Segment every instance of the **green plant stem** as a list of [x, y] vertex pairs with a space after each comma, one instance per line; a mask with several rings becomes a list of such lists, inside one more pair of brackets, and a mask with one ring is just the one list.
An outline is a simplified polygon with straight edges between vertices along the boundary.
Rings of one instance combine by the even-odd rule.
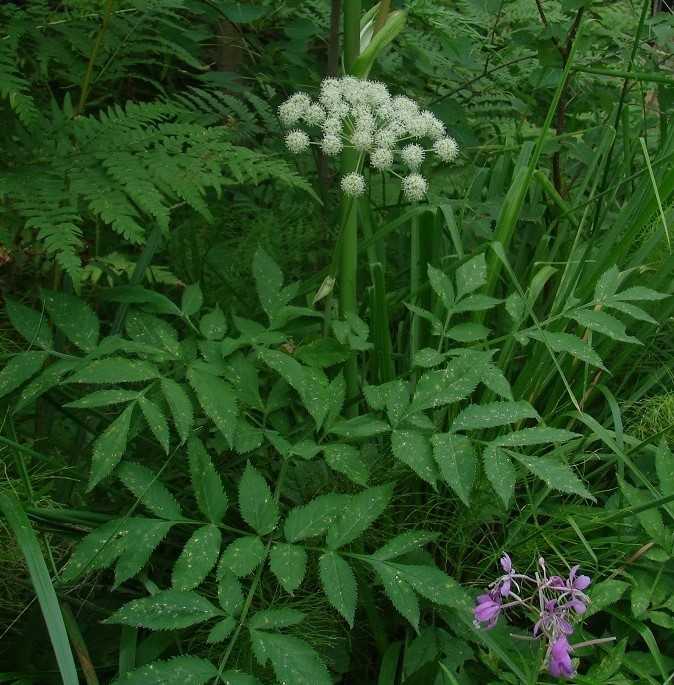
[[[355, 201], [343, 194], [341, 198], [341, 220], [342, 226], [339, 258], [340, 262], [339, 275], [339, 303], [340, 317], [343, 319], [350, 315], [356, 315], [358, 310], [357, 293], [358, 241], [358, 215]], [[361, 0], [345, 0], [343, 8], [344, 50], [344, 65], [346, 73], [350, 73], [359, 54]], [[358, 404], [354, 401], [358, 394], [359, 382], [358, 363], [356, 355], [352, 353], [346, 363], [345, 374], [348, 411], [351, 416], [358, 414]], [[341, 174], [345, 175], [357, 171], [359, 164], [359, 153], [351, 148], [347, 148], [342, 152], [341, 165]]]
[[100, 685], [92, 660], [76, 619], [69, 605], [63, 601], [61, 608], [66, 628], [70, 641], [78, 660], [87, 685]]
[[114, 0], [106, 0], [106, 5], [101, 25], [96, 37], [94, 45], [88, 63], [84, 78], [81, 86], [80, 99], [76, 111], [77, 115], [82, 114], [86, 105], [90, 89], [94, 65], [102, 44], [103, 39], [107, 30], [112, 13]]

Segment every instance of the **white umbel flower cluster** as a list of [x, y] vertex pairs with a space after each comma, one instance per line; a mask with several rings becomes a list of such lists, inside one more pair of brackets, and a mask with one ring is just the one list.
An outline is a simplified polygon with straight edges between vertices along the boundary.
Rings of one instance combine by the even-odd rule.
[[[429, 153], [443, 163], [453, 162], [459, 155], [459, 147], [455, 140], [446, 134], [444, 124], [430, 111], [420, 109], [416, 102], [405, 96], [392, 97], [384, 83], [362, 80], [348, 76], [341, 78], [328, 78], [322, 82], [318, 99], [314, 101], [304, 92], [295, 93], [279, 107], [278, 113], [283, 126], [293, 127], [285, 137], [287, 148], [294, 153], [304, 152], [311, 144], [318, 145], [326, 156], [337, 156], [346, 148], [355, 149], [359, 154], [359, 168], [363, 168], [369, 160], [370, 168], [380, 171], [388, 171], [400, 177], [403, 195], [410, 201], [422, 200], [429, 185], [419, 170]], [[358, 172], [346, 174], [341, 182], [342, 191], [351, 196], [361, 196], [366, 190], [366, 179]], [[311, 135], [300, 129], [303, 126], [312, 129]], [[402, 174], [395, 171], [402, 165]]]

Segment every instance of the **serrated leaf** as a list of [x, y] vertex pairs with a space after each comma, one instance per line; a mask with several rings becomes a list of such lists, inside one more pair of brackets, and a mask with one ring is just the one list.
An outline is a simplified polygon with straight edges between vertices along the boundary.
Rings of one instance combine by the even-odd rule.
[[658, 301], [663, 299], [667, 299], [670, 295], [665, 293], [661, 293], [649, 288], [642, 286], [635, 286], [626, 289], [616, 295], [615, 298], [624, 301]]
[[201, 406], [206, 414], [214, 423], [217, 428], [224, 436], [230, 448], [234, 446], [234, 439], [237, 423], [237, 409], [236, 398], [231, 386], [220, 378], [190, 367], [187, 374], [187, 378], [195, 392]]
[[285, 591], [291, 594], [299, 588], [306, 574], [307, 558], [306, 550], [302, 547], [296, 545], [284, 543], [277, 543], [272, 548], [270, 554], [270, 568]]
[[162, 391], [171, 412], [176, 429], [183, 443], [187, 441], [190, 435], [193, 424], [193, 408], [192, 403], [188, 395], [180, 384], [173, 380], [168, 378], [161, 378], [161, 385]]
[[445, 273], [429, 264], [427, 266], [428, 277], [432, 288], [447, 310], [452, 309], [455, 297], [454, 293], [454, 289], [451, 281]]
[[598, 310], [577, 310], [566, 315], [573, 319], [582, 326], [597, 332], [617, 341], [636, 344], [642, 344], [641, 341], [634, 337], [626, 334], [625, 325], [619, 320], [604, 311]]
[[117, 469], [116, 475], [120, 480], [146, 508], [161, 518], [172, 520], [178, 520], [182, 518], [182, 514], [180, 506], [174, 497], [169, 491], [159, 480], [156, 474], [151, 470], [143, 465], [132, 462], [126, 462]]
[[467, 296], [455, 305], [454, 309], [455, 313], [482, 311], [489, 309], [500, 303], [501, 300], [486, 295], [478, 294]]
[[126, 332], [132, 340], [153, 350], [157, 350], [163, 355], [168, 355], [168, 359], [179, 359], [181, 355], [181, 347], [176, 329], [164, 319], [145, 312], [135, 310], [128, 313], [125, 322]]
[[305, 367], [288, 355], [277, 351], [261, 349], [257, 352], [264, 363], [279, 374], [299, 395], [305, 407], [314, 420], [316, 427], [320, 428], [327, 414], [329, 406], [329, 398], [330, 392], [327, 380], [322, 372], [310, 367]]
[[56, 361], [48, 366], [27, 385], [22, 389], [14, 409], [18, 412], [33, 402], [39, 397], [52, 388], [58, 385], [66, 374], [75, 368], [79, 365], [79, 360], [70, 360], [62, 359]]
[[44, 349], [53, 349], [53, 338], [48, 319], [45, 313], [38, 312], [22, 304], [10, 297], [5, 296], [5, 310], [13, 326], [22, 337], [32, 345], [35, 345]]
[[410, 394], [408, 384], [399, 379], [377, 386], [365, 386], [364, 391], [365, 396], [368, 403], [373, 409], [380, 410], [386, 409], [387, 415], [391, 424], [395, 426], [404, 418], [405, 412], [410, 402]]
[[166, 536], [174, 523], [155, 519], [131, 518], [125, 522], [125, 528], [128, 528], [127, 543], [124, 550], [118, 558], [115, 568], [115, 588], [141, 571], [148, 562], [154, 550]]
[[512, 500], [516, 481], [516, 470], [512, 464], [510, 458], [506, 452], [493, 443], [485, 448], [483, 455], [483, 464], [486, 476], [494, 490], [501, 500], [506, 508]]
[[395, 458], [407, 465], [421, 478], [435, 488], [439, 474], [432, 452], [431, 444], [428, 438], [420, 432], [412, 430], [394, 430], [391, 439], [392, 450]]
[[90, 478], [87, 489], [91, 490], [104, 478], [109, 475], [119, 462], [126, 449], [127, 442], [131, 419], [136, 403], [131, 403], [124, 410], [98, 437], [94, 445]]
[[279, 514], [278, 506], [274, 500], [270, 489], [266, 481], [248, 461], [239, 485], [239, 507], [241, 515], [245, 522], [259, 534], [264, 535], [271, 532], [278, 522]]
[[465, 505], [469, 506], [470, 495], [476, 472], [477, 463], [474, 449], [470, 440], [464, 436], [448, 434], [437, 434], [432, 437], [433, 453], [434, 458], [446, 483], [451, 487]]
[[453, 359], [445, 369], [429, 371], [423, 374], [418, 382], [412, 403], [409, 409], [410, 414], [456, 402], [465, 399], [475, 390], [480, 378], [480, 369], [460, 359]]
[[357, 539], [385, 510], [392, 496], [393, 487], [390, 483], [362, 491], [352, 497], [349, 506], [329, 528], [327, 538], [327, 545], [331, 550], [335, 550]]
[[481, 382], [494, 393], [508, 400], [513, 400], [512, 390], [509, 382], [501, 370], [493, 364], [488, 364], [483, 367], [480, 377]]
[[645, 311], [639, 307], [625, 302], [616, 301], [614, 302], [607, 302], [605, 305], [606, 308], [614, 309], [628, 315], [637, 320], [652, 324], [657, 325], [657, 320], [651, 316]]
[[335, 552], [327, 552], [319, 558], [319, 574], [323, 589], [330, 603], [344, 618], [350, 627], [353, 628], [357, 601], [357, 585], [355, 576], [349, 564]]
[[188, 442], [188, 457], [192, 486], [199, 509], [212, 523], [220, 523], [223, 519], [228, 506], [228, 499], [223, 487], [220, 477], [216, 471], [207, 452], [199, 438], [193, 437]]
[[291, 509], [286, 518], [284, 525], [284, 534], [287, 541], [292, 543], [323, 534], [334, 521], [345, 511], [346, 507], [350, 505], [351, 497], [347, 495], [333, 494], [319, 496], [307, 504]]
[[264, 655], [263, 666], [270, 659], [276, 677], [279, 682], [295, 685], [331, 685], [332, 682], [328, 671], [318, 654], [308, 643], [301, 639], [293, 636], [261, 631], [251, 631], [251, 637], [256, 655]]
[[0, 371], [0, 397], [3, 397], [16, 389], [39, 372], [48, 356], [48, 352], [29, 351], [16, 354], [11, 357], [9, 361]]
[[178, 656], [169, 660], [163, 661], [156, 661], [125, 673], [113, 681], [112, 685], [204, 685], [214, 678], [218, 678], [218, 669], [210, 662], [201, 658], [190, 656]]
[[305, 613], [290, 607], [265, 609], [257, 612], [248, 620], [248, 628], [255, 630], [269, 630], [280, 629], [300, 624], [305, 618]]
[[429, 543], [434, 541], [439, 537], [439, 533], [420, 530], [411, 530], [400, 534], [393, 538], [371, 556], [381, 561], [384, 561], [398, 557], [420, 548]]
[[151, 431], [164, 450], [167, 455], [169, 451], [169, 429], [167, 420], [161, 409], [153, 402], [144, 396], [139, 396], [138, 402], [145, 420]]
[[244, 577], [250, 574], [265, 559], [265, 546], [259, 537], [251, 536], [245, 536], [236, 539], [227, 546], [223, 552], [218, 565], [217, 575], [221, 578], [221, 574], [224, 569], [228, 570], [238, 577]]
[[228, 616], [216, 624], [211, 630], [205, 641], [209, 644], [216, 644], [223, 641], [229, 637], [234, 630], [237, 624], [236, 618]]
[[275, 317], [286, 302], [282, 295], [283, 291], [283, 274], [278, 266], [264, 250], [258, 248], [253, 259], [253, 275], [255, 280], [258, 297], [263, 309], [271, 321]]
[[171, 589], [160, 591], [153, 595], [130, 601], [119, 609], [109, 618], [103, 622], [111, 624], [119, 624], [146, 628], [152, 630], [174, 630], [188, 627], [208, 620], [219, 613], [217, 608], [208, 600], [195, 592], [188, 592]]
[[511, 456], [521, 463], [524, 467], [547, 484], [550, 488], [564, 492], [577, 495], [595, 501], [595, 499], [567, 464], [549, 456], [533, 457], [512, 452], [508, 452]]
[[227, 324], [225, 316], [218, 306], [213, 310], [203, 315], [200, 320], [199, 327], [201, 334], [208, 340], [221, 340], [227, 332]]
[[601, 359], [591, 346], [583, 340], [574, 335], [566, 333], [531, 330], [525, 334], [531, 339], [545, 343], [552, 351], [560, 353], [567, 353], [577, 358], [598, 368], [606, 369]]
[[201, 308], [203, 304], [203, 295], [200, 287], [198, 283], [190, 284], [183, 290], [181, 301], [181, 310], [186, 316], [190, 317], [197, 313]]
[[501, 426], [527, 419], [540, 419], [539, 415], [533, 407], [526, 401], [503, 401], [468, 406], [463, 409], [452, 423], [452, 430], [477, 430]]
[[357, 485], [366, 486], [369, 476], [369, 471], [367, 465], [362, 459], [359, 450], [351, 445], [343, 444], [331, 444], [323, 446], [323, 452], [326, 463], [335, 471], [343, 474]]
[[618, 602], [629, 586], [627, 583], [619, 580], [609, 579], [593, 585], [587, 592], [590, 597], [591, 601], [584, 616], [586, 618]]
[[454, 608], [463, 611], [472, 611], [472, 603], [470, 597], [458, 582], [434, 566], [410, 565], [389, 563], [388, 565], [398, 571], [403, 580], [409, 583], [416, 592], [427, 599], [437, 604]]
[[236, 575], [228, 569], [220, 569], [218, 575], [218, 601], [224, 612], [235, 617], [240, 613], [245, 601], [241, 584]]
[[172, 587], [177, 590], [192, 590], [202, 583], [216, 564], [220, 553], [221, 534], [217, 526], [210, 524], [197, 529], [186, 543], [173, 568], [172, 575]]
[[96, 391], [64, 405], [65, 407], [82, 409], [85, 408], [93, 408], [128, 402], [137, 399], [139, 395], [138, 391], [127, 390], [119, 388], [103, 390]]
[[296, 351], [295, 355], [298, 360], [310, 366], [315, 366], [321, 368], [327, 368], [347, 360], [350, 355], [349, 350], [343, 345], [333, 338], [320, 338], [302, 346]]
[[475, 323], [463, 323], [451, 327], [445, 332], [444, 336], [456, 341], [465, 343], [474, 342], [486, 339], [489, 333], [489, 329], [481, 324]]
[[95, 313], [83, 300], [76, 296], [68, 293], [42, 290], [42, 296], [45, 307], [55, 325], [72, 343], [85, 352], [90, 352], [96, 347], [99, 337], [99, 320]]
[[238, 454], [246, 454], [260, 447], [264, 441], [264, 432], [244, 419], [238, 418], [235, 436], [234, 449]]
[[594, 300], [598, 302], [602, 302], [614, 295], [616, 293], [620, 280], [620, 273], [617, 267], [615, 265], [601, 275], [595, 287], [594, 296]]
[[484, 254], [480, 254], [472, 258], [457, 268], [456, 272], [457, 292], [457, 297], [460, 298], [467, 294], [473, 292], [484, 285], [487, 279], [487, 268]]
[[131, 519], [114, 519], [103, 524], [88, 534], [78, 543], [68, 561], [61, 572], [61, 580], [65, 583], [70, 583], [84, 573], [92, 572], [110, 566], [124, 551], [126, 547], [126, 539], [132, 527]]
[[432, 348], [423, 348], [415, 353], [413, 363], [415, 367], [430, 368], [435, 367], [444, 361], [445, 355]]
[[239, 351], [227, 358], [224, 370], [225, 378], [231, 383], [234, 388], [239, 401], [255, 409], [262, 411], [264, 407], [260, 394], [259, 388], [258, 369], [251, 359]]
[[155, 365], [142, 360], [132, 360], [122, 357], [110, 357], [102, 359], [95, 360], [69, 378], [67, 382], [74, 383], [107, 384], [112, 384], [152, 380], [159, 377], [159, 371]]
[[342, 419], [331, 426], [329, 432], [334, 435], [348, 439], [355, 440], [368, 438], [383, 434], [389, 431], [390, 427], [388, 423], [371, 415], [366, 414], [348, 419]]
[[400, 572], [396, 569], [387, 564], [378, 562], [371, 562], [379, 577], [382, 583], [384, 591], [396, 609], [409, 622], [418, 633], [419, 629], [420, 608], [418, 600], [414, 590], [410, 584], [404, 580]]
[[547, 427], [537, 426], [523, 429], [498, 437], [491, 443], [497, 446], [526, 446], [553, 443], [561, 443], [581, 436], [580, 434], [565, 430]]

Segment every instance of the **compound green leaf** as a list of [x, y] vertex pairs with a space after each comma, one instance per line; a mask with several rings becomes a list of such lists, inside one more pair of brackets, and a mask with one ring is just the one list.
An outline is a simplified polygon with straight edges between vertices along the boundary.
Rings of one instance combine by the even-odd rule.
[[307, 552], [303, 547], [296, 545], [284, 543], [277, 543], [272, 548], [270, 554], [270, 566], [271, 570], [285, 591], [291, 594], [297, 590], [305, 577], [307, 564]]
[[363, 460], [359, 451], [355, 446], [344, 444], [331, 444], [324, 446], [323, 451], [324, 457], [326, 462], [333, 470], [343, 474], [357, 485], [366, 486], [369, 476], [369, 471], [367, 465]]
[[298, 637], [256, 630], [251, 630], [251, 638], [253, 642], [254, 650], [259, 659], [263, 655], [262, 666], [270, 660], [276, 677], [279, 682], [295, 685], [331, 685], [332, 681], [326, 667], [316, 651], [306, 642]]
[[109, 357], [95, 360], [69, 378], [67, 382], [76, 383], [105, 384], [112, 384], [152, 380], [159, 377], [159, 371], [155, 365], [142, 360], [132, 360], [122, 357]]
[[565, 430], [540, 426], [523, 429], [501, 436], [491, 443], [497, 446], [527, 446], [554, 443], [560, 443], [565, 442], [574, 438], [580, 437], [580, 434]]
[[534, 475], [541, 479], [552, 489], [567, 493], [574, 494], [594, 501], [595, 499], [568, 465], [550, 456], [544, 456], [534, 457], [512, 452], [508, 453]]
[[235, 395], [230, 385], [218, 377], [191, 367], [187, 374], [188, 379], [197, 396], [198, 400], [205, 412], [225, 438], [230, 448], [234, 446], [234, 440], [237, 424], [237, 405]]
[[175, 657], [169, 660], [155, 661], [123, 674], [113, 681], [112, 685], [204, 685], [218, 676], [218, 670], [211, 662], [197, 657], [184, 655]]
[[188, 627], [209, 620], [221, 612], [208, 600], [195, 592], [189, 592], [170, 589], [161, 591], [153, 595], [130, 601], [115, 612], [105, 623], [127, 625], [146, 628], [152, 630], [174, 630]]
[[531, 330], [526, 333], [527, 337], [545, 343], [553, 352], [562, 353], [567, 353], [591, 365], [605, 370], [605, 367], [600, 357], [588, 343], [576, 336], [568, 333], [558, 332], [551, 332], [539, 330]]
[[249, 536], [245, 536], [236, 539], [227, 546], [223, 552], [218, 565], [218, 578], [220, 578], [224, 570], [228, 570], [238, 577], [243, 577], [248, 575], [254, 571], [265, 558], [265, 547], [262, 541], [259, 537]]
[[88, 490], [92, 489], [104, 478], [109, 475], [119, 462], [126, 449], [131, 419], [136, 403], [131, 403], [124, 410], [98, 437], [94, 445], [90, 478], [88, 486]]
[[399, 613], [409, 622], [418, 633], [419, 627], [420, 609], [418, 599], [412, 587], [402, 576], [399, 570], [385, 563], [377, 562], [372, 562], [372, 564], [382, 582], [383, 588], [385, 593]]
[[581, 325], [591, 330], [607, 336], [612, 339], [623, 342], [637, 344], [642, 344], [641, 341], [634, 337], [626, 334], [625, 325], [619, 320], [602, 310], [577, 310], [567, 315]]
[[203, 304], [203, 295], [200, 287], [198, 283], [190, 284], [183, 290], [181, 301], [181, 310], [186, 316], [190, 317], [196, 314], [201, 308]]
[[93, 351], [99, 340], [99, 320], [95, 313], [83, 300], [76, 296], [68, 293], [42, 290], [42, 295], [45, 308], [48, 312], [52, 321], [56, 326], [72, 343], [85, 352]]
[[161, 383], [162, 391], [171, 412], [176, 429], [180, 437], [182, 442], [186, 442], [190, 435], [193, 424], [193, 408], [192, 403], [188, 395], [180, 384], [169, 378], [162, 378]]
[[20, 335], [32, 345], [35, 345], [44, 349], [53, 349], [53, 336], [49, 326], [49, 322], [45, 314], [34, 310], [22, 304], [10, 297], [5, 296], [6, 311], [11, 323]]
[[239, 507], [241, 515], [245, 522], [259, 534], [264, 535], [271, 532], [278, 522], [279, 514], [278, 506], [274, 500], [270, 489], [266, 481], [248, 461], [239, 485]]
[[446, 434], [437, 434], [432, 437], [433, 453], [436, 462], [445, 481], [454, 491], [465, 505], [469, 506], [470, 495], [475, 477], [477, 463], [474, 449], [470, 440], [464, 436], [448, 433]]
[[370, 488], [352, 496], [348, 509], [342, 513], [335, 523], [330, 526], [327, 537], [327, 543], [330, 550], [335, 550], [357, 539], [381, 515], [388, 505], [393, 492], [393, 486], [389, 484]]
[[118, 469], [116, 474], [120, 480], [146, 508], [161, 518], [172, 520], [177, 520], [183, 518], [180, 506], [174, 497], [169, 491], [159, 480], [157, 474], [145, 466], [134, 462], [125, 462]]
[[418, 431], [410, 430], [394, 430], [390, 439], [394, 457], [408, 466], [421, 478], [435, 488], [439, 474], [437, 466], [433, 459], [431, 444], [427, 436]]
[[501, 500], [506, 508], [513, 499], [516, 480], [516, 471], [507, 453], [493, 444], [486, 447], [483, 453], [483, 464], [486, 476], [494, 490]]
[[141, 571], [148, 562], [153, 552], [156, 548], [167, 535], [173, 524], [172, 522], [153, 519], [139, 518], [133, 517], [124, 522], [123, 530], [129, 530], [125, 537], [125, 548], [119, 557], [115, 566], [115, 588]]
[[185, 545], [173, 568], [172, 577], [172, 585], [175, 590], [192, 590], [202, 583], [216, 564], [220, 553], [221, 533], [217, 526], [210, 524], [197, 529], [191, 536]]
[[112, 405], [131, 401], [136, 399], [140, 396], [137, 391], [114, 388], [115, 389], [99, 390], [84, 396], [65, 405], [65, 407], [82, 409], [87, 408], [93, 408]]
[[305, 614], [291, 607], [285, 607], [283, 608], [271, 608], [258, 611], [248, 620], [248, 628], [255, 630], [269, 630], [280, 629], [296, 625], [302, 622], [305, 618]]
[[11, 357], [8, 363], [4, 366], [0, 372], [0, 397], [3, 397], [13, 391], [31, 378], [40, 371], [48, 355], [47, 352], [30, 351], [17, 354]]
[[493, 402], [479, 405], [469, 405], [461, 411], [452, 424], [452, 430], [477, 430], [506, 425], [528, 419], [540, 419], [538, 413], [527, 401], [514, 401]]
[[228, 499], [223, 487], [220, 477], [216, 471], [202, 442], [198, 438], [194, 437], [188, 441], [188, 459], [192, 485], [196, 500], [200, 510], [212, 523], [218, 523], [222, 521], [228, 506]]
[[319, 574], [323, 589], [332, 606], [344, 617], [350, 627], [353, 628], [357, 601], [357, 585], [354, 573], [349, 564], [335, 552], [327, 552], [319, 558]]
[[236, 575], [228, 569], [221, 569], [219, 572], [218, 587], [218, 600], [221, 607], [225, 613], [234, 616], [239, 614], [243, 606], [245, 601], [241, 584]]
[[483, 286], [487, 280], [487, 268], [484, 254], [480, 254], [472, 258], [457, 268], [456, 272], [457, 292], [457, 297], [461, 298]]
[[429, 543], [434, 541], [439, 537], [439, 533], [420, 530], [411, 530], [400, 534], [389, 541], [372, 555], [376, 559], [384, 561], [398, 557], [420, 548]]
[[236, 619], [232, 616], [228, 616], [216, 624], [211, 630], [205, 641], [209, 644], [215, 644], [223, 641], [229, 637], [236, 627], [237, 623]]
[[169, 426], [165, 415], [158, 405], [144, 396], [138, 397], [138, 404], [148, 426], [153, 434], [164, 450], [167, 455], [169, 451]]
[[292, 543], [323, 534], [337, 519], [351, 502], [351, 497], [347, 495], [335, 494], [320, 495], [308, 504], [291, 509], [287, 516], [284, 526], [284, 533], [287, 540]]

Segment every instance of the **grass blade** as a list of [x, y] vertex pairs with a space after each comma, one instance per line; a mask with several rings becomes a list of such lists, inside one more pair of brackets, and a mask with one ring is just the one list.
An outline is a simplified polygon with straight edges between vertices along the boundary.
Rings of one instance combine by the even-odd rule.
[[38, 540], [20, 503], [13, 495], [0, 493], [0, 509], [4, 515], [8, 525], [14, 535], [26, 561], [31, 579], [42, 611], [64, 685], [78, 685], [79, 681], [61, 610]]

